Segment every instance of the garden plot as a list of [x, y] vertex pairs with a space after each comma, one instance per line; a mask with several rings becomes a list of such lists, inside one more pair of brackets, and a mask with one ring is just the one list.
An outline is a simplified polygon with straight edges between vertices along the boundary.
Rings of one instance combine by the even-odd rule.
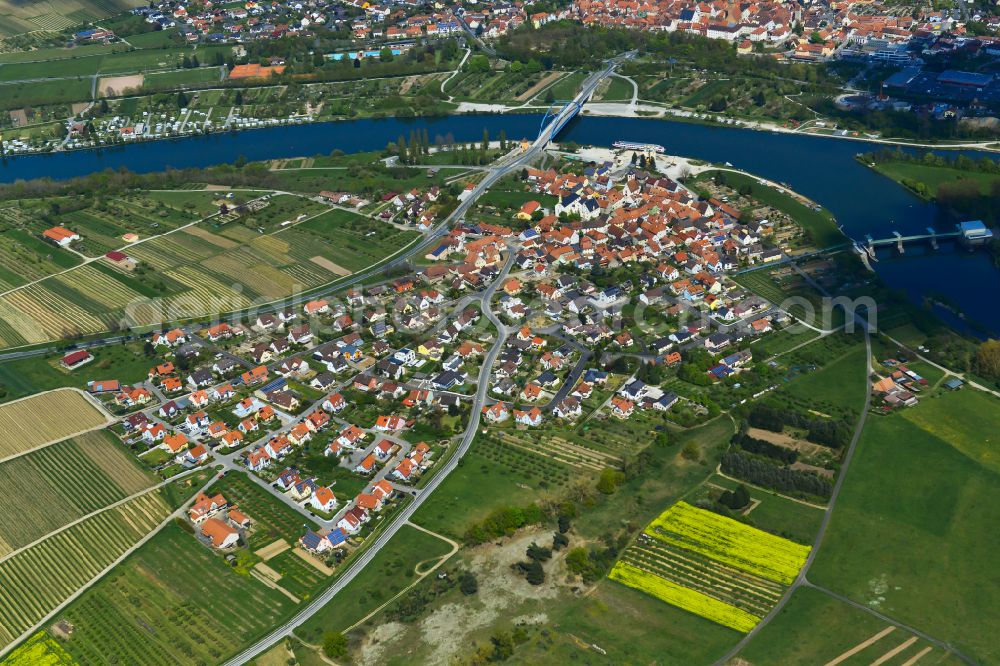
[[773, 608], [806, 561], [810, 548], [762, 531], [718, 514], [680, 502], [652, 521], [638, 540], [625, 551], [610, 573], [611, 578], [683, 609], [739, 631], [747, 632]]
[[108, 422], [106, 415], [93, 404], [87, 396], [75, 389], [59, 389], [2, 405], [0, 409], [0, 431], [5, 435], [0, 441], [0, 460], [11, 457], [56, 441], [105, 426]]
[[562, 438], [533, 435], [523, 435], [519, 433], [503, 432], [499, 436], [505, 444], [538, 454], [576, 468], [595, 472], [599, 472], [606, 467], [618, 467], [621, 463], [620, 457], [596, 451], [575, 445]]

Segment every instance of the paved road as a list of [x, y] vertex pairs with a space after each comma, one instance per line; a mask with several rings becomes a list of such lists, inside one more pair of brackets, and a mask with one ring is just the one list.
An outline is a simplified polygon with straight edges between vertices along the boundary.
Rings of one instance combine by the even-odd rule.
[[764, 618], [721, 658], [714, 663], [721, 666], [737, 656], [740, 651], [781, 612], [797, 589], [808, 584], [807, 575], [819, 551], [839, 496], [842, 486], [865, 424], [871, 401], [871, 393], [868, 377], [872, 363], [872, 352], [870, 335], [866, 321], [864, 327], [866, 350], [865, 381], [865, 403], [844, 458], [820, 526], [807, 559], [795, 580], [789, 587], [779, 601]]
[[[319, 610], [354, 579], [414, 514], [424, 502], [458, 465], [470, 446], [478, 430], [482, 407], [487, 399], [490, 374], [509, 334], [508, 328], [492, 310], [492, 298], [512, 267], [515, 255], [515, 248], [508, 248], [507, 258], [499, 275], [479, 296], [483, 313], [497, 331], [496, 339], [483, 360], [477, 383], [477, 390], [466, 429], [456, 451], [435, 474], [430, 481], [342, 574], [336, 583], [319, 595], [289, 620], [260, 640], [229, 660], [227, 666], [241, 665], [289, 634]], [[469, 198], [462, 202], [443, 224], [460, 219], [486, 190], [503, 177], [534, 160], [544, 149], [564, 122], [576, 112], [572, 105], [567, 105], [546, 127], [532, 145], [522, 153], [509, 155], [496, 162], [476, 187]], [[606, 69], [589, 76], [575, 99], [581, 103], [590, 97], [600, 80], [612, 73], [617, 65], [632, 53], [608, 62]]]
[[490, 371], [500, 352], [509, 333], [506, 326], [493, 313], [490, 303], [494, 294], [513, 264], [514, 252], [509, 250], [504, 267], [497, 279], [482, 293], [483, 313], [497, 329], [497, 337], [489, 351], [480, 370], [479, 384], [467, 427], [457, 450], [437, 472], [431, 480], [422, 490], [393, 520], [342, 574], [335, 584], [316, 597], [306, 606], [280, 627], [228, 661], [226, 666], [234, 666], [247, 662], [260, 652], [287, 636], [330, 601], [360, 573], [401, 528], [407, 523], [423, 503], [457, 466], [469, 448], [477, 432], [481, 415], [481, 407], [486, 397]]

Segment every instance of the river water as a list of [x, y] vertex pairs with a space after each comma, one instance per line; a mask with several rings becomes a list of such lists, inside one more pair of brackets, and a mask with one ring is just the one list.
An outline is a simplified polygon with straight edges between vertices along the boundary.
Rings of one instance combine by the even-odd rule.
[[[879, 147], [873, 144], [802, 135], [782, 134], [643, 118], [578, 117], [563, 130], [560, 140], [608, 147], [617, 139], [663, 144], [667, 153], [716, 162], [730, 162], [736, 167], [784, 184], [829, 208], [850, 237], [861, 240], [867, 233], [879, 239], [894, 232], [921, 233], [937, 221], [938, 207], [923, 201], [857, 162], [854, 155]], [[485, 127], [495, 139], [502, 128], [510, 140], [537, 136], [541, 115], [465, 115], [439, 118], [359, 120], [274, 127], [241, 132], [140, 143], [110, 149], [17, 157], [0, 162], [0, 183], [45, 176], [63, 180], [105, 169], [125, 167], [138, 173], [232, 162], [241, 156], [253, 160], [314, 155], [338, 149], [349, 152], [381, 149], [401, 135], [426, 128], [432, 141], [439, 137], [463, 141], [481, 141]], [[968, 253], [947, 247], [936, 253], [912, 246], [903, 257], [881, 254], [876, 270], [890, 286], [906, 289], [917, 301], [929, 293], [943, 294], [972, 320], [1000, 333], [1000, 300], [996, 294], [999, 274], [985, 252]]]

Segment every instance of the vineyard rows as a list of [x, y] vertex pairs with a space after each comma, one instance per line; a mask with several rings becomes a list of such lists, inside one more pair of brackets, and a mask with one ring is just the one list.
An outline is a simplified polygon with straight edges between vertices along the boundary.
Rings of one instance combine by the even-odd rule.
[[773, 608], [805, 562], [809, 548], [754, 528], [722, 515], [679, 502], [651, 522], [637, 541], [626, 549], [610, 574], [611, 578], [678, 607], [739, 631], [747, 632]]
[[49, 613], [106, 568], [169, 515], [171, 509], [158, 492], [152, 492], [113, 509], [101, 513], [56, 534], [28, 549], [0, 562], [0, 645], [7, 645]]
[[646, 528], [645, 533], [666, 543], [697, 552], [711, 559], [773, 581], [787, 585], [792, 582], [805, 562], [811, 548], [752, 527], [713, 512], [694, 507], [684, 502], [679, 502], [658, 517]]
[[[60, 440], [79, 432], [97, 429], [106, 424], [106, 417], [80, 392], [70, 389], [59, 389], [0, 406], [0, 431], [5, 435], [0, 441], [0, 460], [51, 442]], [[58, 419], [51, 416], [58, 415]]]
[[0, 557], [41, 537], [83, 516], [106, 507], [151, 486], [154, 480], [135, 465], [131, 456], [119, 448], [101, 431], [64, 441], [0, 464], [0, 487], [4, 488], [0, 500]]
[[618, 467], [621, 459], [569, 444], [565, 440], [541, 438], [528, 441], [512, 433], [502, 432], [500, 436], [504, 443], [554, 460], [574, 467], [598, 472], [609, 466]]

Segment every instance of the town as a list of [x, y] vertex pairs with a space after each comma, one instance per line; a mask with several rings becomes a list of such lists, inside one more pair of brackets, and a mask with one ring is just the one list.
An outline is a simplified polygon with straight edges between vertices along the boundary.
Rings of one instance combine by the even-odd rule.
[[661, 3], [362, 0], [0, 2], [0, 428], [0, 666], [47, 664], [549, 664], [979, 664], [998, 660], [992, 533], [1000, 504], [993, 436], [1000, 426], [1000, 318], [986, 286], [1000, 263], [1000, 164], [995, 155], [998, 11], [982, 3]]

